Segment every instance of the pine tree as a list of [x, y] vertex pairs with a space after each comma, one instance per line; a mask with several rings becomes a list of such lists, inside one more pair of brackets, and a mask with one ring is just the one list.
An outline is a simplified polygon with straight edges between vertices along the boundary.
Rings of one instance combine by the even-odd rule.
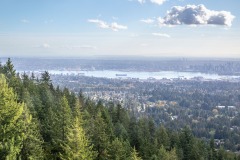
[[6, 82], [5, 76], [1, 74], [0, 77], [0, 129], [0, 159], [16, 159], [21, 150], [22, 143], [24, 138], [24, 134], [20, 131], [22, 130], [21, 116], [23, 112], [24, 108], [24, 104], [20, 103], [17, 102], [16, 96], [11, 88], [9, 88]]
[[174, 148], [167, 154], [169, 154], [168, 158], [169, 156], [169, 160], [178, 160], [178, 155], [177, 157], [176, 149]]
[[20, 94], [21, 92], [21, 80], [19, 74], [16, 74], [16, 70], [14, 69], [14, 65], [13, 65], [11, 60], [9, 57], [6, 63], [3, 67], [3, 72], [4, 74], [9, 87], [13, 87], [11, 88], [13, 89], [16, 94], [17, 92], [16, 96], [19, 96], [17, 97], [18, 99]]
[[44, 147], [46, 158], [47, 159], [56, 159], [59, 155], [61, 149], [60, 145], [62, 141], [62, 132], [61, 130], [62, 124], [60, 123], [62, 119], [62, 108], [60, 104], [61, 99], [57, 97], [57, 99], [54, 94], [46, 84], [39, 84], [36, 89], [37, 89], [36, 95], [33, 96], [33, 102], [35, 107], [34, 107], [37, 113], [37, 116], [41, 125], [41, 133], [44, 140]]
[[176, 151], [177, 150], [173, 149], [172, 150], [168, 152], [164, 147], [163, 145], [162, 145], [159, 151], [158, 155], [158, 159], [161, 160], [178, 160], [177, 153], [176, 155]]
[[58, 119], [59, 121], [60, 129], [59, 131], [61, 135], [61, 137], [58, 137], [63, 141], [67, 140], [66, 139], [66, 135], [69, 127], [71, 123], [71, 110], [67, 100], [65, 96], [61, 98], [60, 106], [59, 111], [59, 119]]
[[214, 140], [212, 137], [210, 141], [209, 148], [208, 159], [211, 160], [216, 160], [217, 158], [217, 154], [215, 150], [215, 147]]
[[191, 131], [189, 127], [185, 127], [182, 131], [182, 133], [180, 135], [180, 145], [182, 149], [183, 153], [183, 160], [187, 160], [191, 159], [192, 154], [191, 156], [191, 154], [193, 145], [193, 136]]
[[82, 126], [83, 122], [82, 117], [82, 115], [80, 111], [80, 105], [78, 100], [75, 101], [75, 106], [73, 112], [73, 120], [72, 124], [67, 133], [67, 139], [66, 144], [63, 145], [63, 154], [61, 154], [61, 158], [63, 159], [74, 160], [91, 160], [95, 158], [96, 154], [92, 149], [93, 147], [90, 143]]
[[51, 154], [52, 154], [54, 158], [59, 159], [61, 154], [64, 154], [64, 151], [63, 146], [65, 146], [67, 142], [67, 135], [72, 122], [71, 114], [71, 110], [68, 104], [68, 102], [65, 96], [63, 96], [60, 100], [59, 106], [57, 107], [55, 106], [51, 107], [49, 111], [52, 114], [49, 116], [53, 115], [51, 120], [50, 121], [48, 130], [49, 130], [51, 142], [50, 144], [51, 150]]
[[23, 122], [22, 124], [24, 136], [24, 139], [22, 143], [22, 147], [21, 149], [20, 156], [22, 160], [43, 160], [44, 158], [44, 152], [42, 146], [43, 143], [42, 138], [39, 131], [38, 124], [35, 119], [32, 119], [32, 117], [27, 107], [25, 106], [24, 105], [24, 110], [21, 118]]
[[0, 74], [3, 74], [3, 67], [1, 61], [0, 62]]
[[16, 70], [14, 69], [14, 65], [13, 65], [11, 60], [9, 57], [6, 63], [3, 67], [3, 72], [8, 80], [9, 79], [12, 77], [15, 77], [16, 75]]
[[168, 160], [168, 154], [166, 150], [163, 145], [162, 145], [160, 149], [159, 150], [159, 154], [158, 155], [159, 159], [164, 160]]
[[108, 127], [104, 121], [105, 120], [101, 117], [101, 113], [100, 112], [95, 116], [97, 117], [92, 117], [90, 120], [88, 131], [89, 134], [91, 139], [94, 146], [93, 149], [98, 152], [96, 160], [97, 159], [99, 160], [102, 159], [106, 159], [108, 156], [109, 141], [109, 136], [106, 132]]
[[130, 150], [130, 144], [126, 142], [123, 141], [123, 140], [116, 138], [115, 138], [112, 142], [109, 148], [109, 159], [118, 160], [120, 160], [127, 159], [127, 157], [131, 154], [127, 152]]
[[43, 84], [47, 86], [52, 89], [53, 89], [52, 84], [52, 83], [49, 72], [47, 71], [43, 71], [45, 72], [41, 74], [41, 79], [40, 80], [41, 84]]
[[21, 118], [23, 122], [23, 126], [22, 124], [24, 134], [25, 136], [22, 147], [20, 155], [22, 160], [30, 160], [34, 159], [35, 160], [39, 160], [44, 159], [43, 141], [40, 131], [39, 122], [36, 116], [37, 116], [32, 103], [31, 98], [27, 90], [25, 89], [23, 93], [23, 100], [26, 105], [25, 105], [23, 113], [21, 117]]
[[162, 125], [161, 125], [157, 132], [157, 136], [158, 146], [159, 147], [163, 145], [166, 149], [169, 149], [170, 147], [170, 142], [169, 137], [164, 126]]
[[142, 160], [142, 158], [138, 156], [138, 154], [134, 146], [132, 153], [131, 151], [131, 155], [129, 159], [130, 160]]
[[79, 119], [76, 116], [73, 121], [72, 127], [69, 130], [67, 134], [67, 137], [66, 144], [63, 144], [63, 153], [60, 157], [63, 159], [70, 160], [93, 160], [95, 157], [95, 152], [92, 151], [92, 145], [90, 145], [89, 140], [88, 140], [82, 127], [81, 127]]

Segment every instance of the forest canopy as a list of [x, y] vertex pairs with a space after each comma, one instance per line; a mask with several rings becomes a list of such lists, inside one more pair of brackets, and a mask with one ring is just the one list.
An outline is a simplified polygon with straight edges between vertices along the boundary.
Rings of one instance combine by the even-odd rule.
[[74, 160], [103, 160], [107, 159], [116, 160], [176, 160], [207, 159], [211, 160], [220, 159], [240, 159], [239, 156], [222, 148], [216, 148], [213, 139], [208, 141], [199, 139], [193, 136], [191, 129], [187, 126], [178, 132], [169, 130], [162, 125], [158, 125], [149, 117], [135, 117], [134, 113], [124, 108], [120, 105], [115, 105], [110, 102], [105, 106], [101, 102], [95, 103], [88, 98], [84, 97], [80, 91], [77, 95], [66, 88], [62, 89], [55, 87], [51, 81], [50, 74], [46, 71], [41, 74], [41, 77], [37, 77], [33, 74], [30, 76], [25, 73], [21, 75], [17, 73], [10, 59], [5, 64], [0, 66], [0, 159], [8, 159], [12, 160], [16, 159], [31, 160], [53, 159]]

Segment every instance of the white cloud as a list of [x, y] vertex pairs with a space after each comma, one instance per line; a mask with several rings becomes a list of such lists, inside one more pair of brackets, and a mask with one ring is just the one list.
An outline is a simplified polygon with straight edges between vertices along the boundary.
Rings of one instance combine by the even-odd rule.
[[109, 28], [109, 25], [105, 22], [101, 20], [95, 19], [89, 19], [88, 22], [97, 24], [100, 28], [107, 29]]
[[[167, 0], [149, 0], [149, 2], [159, 5], [161, 5]], [[136, 0], [141, 4], [146, 3], [146, 0]]]
[[190, 25], [204, 25], [208, 24], [219, 25], [231, 26], [232, 22], [235, 17], [229, 12], [225, 11], [216, 11], [207, 9], [204, 5], [188, 5], [184, 6], [176, 6], [172, 7], [170, 11], [168, 11], [166, 16], [163, 18], [158, 18], [158, 21], [160, 25], [183, 25], [181, 24]]
[[97, 19], [89, 19], [88, 22], [97, 24], [98, 26], [99, 27], [105, 29], [110, 29], [114, 31], [124, 30], [128, 28], [127, 26], [121, 25], [115, 22], [113, 22], [109, 24], [107, 22]]
[[161, 5], [167, 0], [150, 0], [151, 2], [159, 5]]
[[157, 36], [161, 37], [170, 38], [171, 36], [167, 34], [163, 33], [152, 33], [153, 36]]
[[26, 19], [21, 19], [21, 22], [24, 23], [29, 23], [30, 21]]
[[150, 24], [154, 23], [155, 20], [151, 19], [141, 19], [143, 20], [139, 20], [144, 23]]
[[110, 24], [112, 25], [109, 25], [112, 30], [114, 31], [123, 30], [127, 29], [127, 26], [116, 24], [118, 23], [114, 22], [112, 23]]
[[138, 2], [142, 4], [145, 3], [145, 0], [138, 0]]

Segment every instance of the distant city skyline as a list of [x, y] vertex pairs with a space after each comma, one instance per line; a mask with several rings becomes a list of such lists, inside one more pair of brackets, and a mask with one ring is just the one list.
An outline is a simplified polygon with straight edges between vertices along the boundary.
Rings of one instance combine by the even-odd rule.
[[240, 1], [234, 0], [164, 0], [103, 0], [99, 1], [95, 0], [43, 0], [39, 1], [25, 0], [2, 0], [0, 3], [0, 57], [80, 57], [113, 56], [174, 57], [219, 57], [240, 58], [240, 9], [239, 11]]

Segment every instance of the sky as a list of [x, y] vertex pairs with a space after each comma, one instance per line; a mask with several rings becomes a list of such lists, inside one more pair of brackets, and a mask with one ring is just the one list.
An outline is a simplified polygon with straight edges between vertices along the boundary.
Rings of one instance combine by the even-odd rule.
[[135, 56], [158, 57], [217, 57], [240, 58], [240, 0], [0, 0], [0, 57], [71, 57], [104, 56]]

